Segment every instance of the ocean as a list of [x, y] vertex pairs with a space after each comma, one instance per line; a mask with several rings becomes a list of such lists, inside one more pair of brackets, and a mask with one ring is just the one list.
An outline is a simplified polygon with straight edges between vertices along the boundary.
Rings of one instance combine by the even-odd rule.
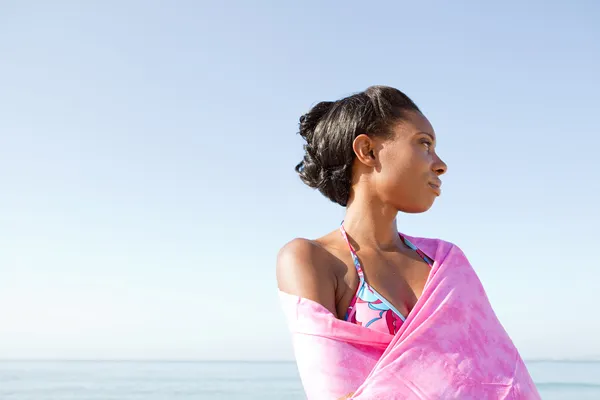
[[[290, 362], [225, 362], [103, 361], [0, 361], [0, 400], [163, 400], [220, 399], [231, 400], [274, 399], [299, 400], [304, 398], [295, 364]], [[544, 400], [600, 400], [600, 362], [559, 361], [529, 361], [527, 365]]]

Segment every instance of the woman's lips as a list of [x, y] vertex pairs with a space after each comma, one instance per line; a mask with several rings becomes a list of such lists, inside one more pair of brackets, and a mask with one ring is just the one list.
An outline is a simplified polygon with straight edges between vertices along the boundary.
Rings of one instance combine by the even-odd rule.
[[441, 182], [439, 183], [429, 183], [429, 185], [434, 191], [438, 196], [441, 195]]

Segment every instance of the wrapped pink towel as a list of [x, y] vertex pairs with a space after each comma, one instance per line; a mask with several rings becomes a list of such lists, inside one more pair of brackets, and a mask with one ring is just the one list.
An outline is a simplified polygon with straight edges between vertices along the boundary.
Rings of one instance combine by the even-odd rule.
[[293, 335], [294, 350], [299, 371], [308, 399], [337, 399], [354, 391], [353, 399], [363, 400], [384, 399], [409, 399], [430, 400], [451, 399], [472, 400], [499, 399], [541, 399], [517, 350], [494, 313], [479, 279], [461, 250], [456, 246], [440, 240], [417, 238], [403, 235], [435, 260], [422, 295], [397, 334], [394, 336], [340, 320], [319, 304], [310, 300], [280, 292], [281, 301]]

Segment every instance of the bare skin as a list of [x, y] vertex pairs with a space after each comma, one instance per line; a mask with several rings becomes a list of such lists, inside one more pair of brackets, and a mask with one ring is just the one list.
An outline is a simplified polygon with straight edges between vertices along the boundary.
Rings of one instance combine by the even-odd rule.
[[[410, 112], [408, 120], [397, 123], [393, 138], [372, 138], [366, 135], [360, 135], [354, 140], [353, 147], [356, 156], [352, 169], [352, 188], [343, 224], [362, 264], [366, 281], [404, 315], [408, 315], [421, 295], [431, 268], [416, 253], [405, 246], [398, 236], [396, 220], [398, 212], [418, 213], [427, 211], [440, 193], [440, 176], [446, 172], [447, 166], [435, 152], [436, 136], [431, 124], [423, 115], [417, 112]], [[360, 282], [348, 247], [339, 230], [335, 230], [315, 240], [296, 238], [284, 246], [279, 252], [276, 267], [278, 286], [281, 291], [313, 300], [326, 308], [338, 318], [343, 319]]]

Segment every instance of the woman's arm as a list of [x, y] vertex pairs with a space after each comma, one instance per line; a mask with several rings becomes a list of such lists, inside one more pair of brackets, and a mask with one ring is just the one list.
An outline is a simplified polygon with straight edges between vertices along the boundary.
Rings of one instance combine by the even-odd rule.
[[[335, 261], [331, 259], [332, 255], [318, 244], [304, 239], [295, 239], [284, 246], [278, 254], [276, 267], [278, 286], [281, 291], [290, 294], [315, 301], [323, 306], [336, 316], [336, 301], [335, 291], [337, 282], [334, 267]], [[300, 358], [306, 361], [307, 351], [311, 353], [309, 357], [310, 362], [299, 363], [299, 371], [301, 376], [305, 375], [312, 380], [314, 374], [317, 373], [323, 363], [319, 361], [327, 352], [318, 346], [311, 350], [302, 345], [299, 351], [295, 344], [296, 359]], [[353, 387], [347, 387], [333, 391], [328, 391], [327, 381], [320, 378], [318, 388], [311, 384], [305, 390], [309, 389], [313, 392], [307, 392], [308, 398], [313, 398], [314, 392], [319, 392], [318, 398], [326, 397], [341, 400], [350, 399], [353, 393], [348, 394], [338, 399], [338, 397]], [[321, 389], [321, 386], [328, 392], [326, 396]], [[322, 347], [322, 343], [317, 343]]]

